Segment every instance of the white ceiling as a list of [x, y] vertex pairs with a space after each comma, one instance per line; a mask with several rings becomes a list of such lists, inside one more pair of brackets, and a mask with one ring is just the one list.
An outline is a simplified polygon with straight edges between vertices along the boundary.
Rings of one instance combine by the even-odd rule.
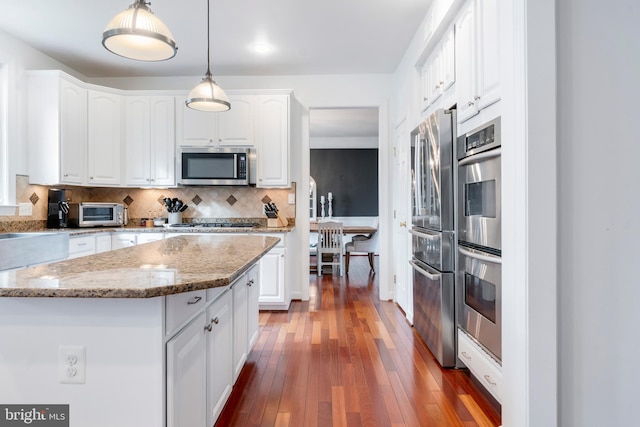
[[[433, 0], [211, 0], [211, 71], [215, 75], [246, 75], [356, 74], [393, 73]], [[111, 18], [128, 7], [134, 0], [0, 0], [0, 29], [89, 77], [164, 76], [202, 76], [206, 70], [207, 0], [153, 0], [150, 8], [171, 30], [178, 46], [178, 54], [166, 62], [140, 62], [119, 57], [107, 51], [101, 44], [102, 32]], [[378, 109], [354, 109], [313, 110], [310, 125], [311, 137], [378, 137]], [[268, 41], [274, 49], [270, 55], [257, 55], [250, 48], [257, 41]]]
[[[277, 75], [393, 73], [432, 1], [426, 0], [211, 0], [211, 68], [213, 75]], [[200, 76], [206, 71], [206, 0], [152, 0], [151, 10], [171, 29], [178, 46], [177, 56], [168, 61], [148, 63], [124, 59], [109, 52], [101, 46], [101, 35], [108, 21], [131, 4], [134, 0], [0, 0], [0, 29], [21, 40], [89, 77], [152, 76]], [[260, 56], [251, 51], [250, 46], [261, 39], [274, 46], [273, 54]]]

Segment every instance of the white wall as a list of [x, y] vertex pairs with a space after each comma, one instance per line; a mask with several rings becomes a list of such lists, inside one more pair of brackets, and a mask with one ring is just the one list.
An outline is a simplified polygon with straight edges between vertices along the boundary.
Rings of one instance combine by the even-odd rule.
[[560, 426], [571, 426], [638, 425], [637, 405], [640, 394], [640, 363], [638, 337], [640, 289], [637, 278], [640, 235], [638, 216], [640, 209], [640, 174], [637, 161], [640, 157], [640, 125], [637, 102], [640, 97], [640, 52], [637, 47], [640, 36], [640, 4], [634, 0], [623, 0], [604, 3], [594, 0], [557, 0], [558, 82], [559, 236], [559, 390]]
[[0, 63], [6, 64], [8, 77], [8, 101], [7, 106], [8, 116], [7, 120], [8, 158], [7, 163], [9, 167], [8, 171], [0, 171], [0, 173], [7, 173], [6, 178], [8, 182], [10, 197], [10, 201], [15, 200], [15, 174], [27, 174], [27, 157], [26, 100], [26, 83], [24, 70], [33, 69], [61, 69], [77, 77], [82, 78], [80, 74], [5, 33], [0, 30]]

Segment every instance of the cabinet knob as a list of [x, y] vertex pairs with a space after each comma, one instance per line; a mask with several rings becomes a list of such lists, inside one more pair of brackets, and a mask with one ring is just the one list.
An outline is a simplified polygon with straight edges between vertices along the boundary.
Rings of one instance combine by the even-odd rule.
[[474, 105], [474, 102], [470, 101], [469, 100], [468, 105], [470, 107]]
[[92, 180], [95, 178], [92, 176], [90, 176], [89, 179]]
[[428, 101], [428, 97], [423, 97], [423, 101]]
[[247, 285], [251, 287], [254, 283], [254, 280], [252, 279], [248, 281]]
[[474, 99], [476, 101], [480, 99], [480, 96], [476, 95], [475, 94]]
[[62, 175], [65, 177], [68, 177], [69, 175], [70, 174], [66, 173]]
[[213, 319], [212, 318], [212, 323], [217, 324], [215, 325], [219, 324], [219, 318], [217, 317]]
[[444, 85], [444, 81], [440, 81], [439, 84], [439, 86], [443, 86]]
[[406, 221], [403, 221], [399, 223], [400, 227], [406, 227]]
[[436, 84], [435, 89], [437, 89], [441, 86], [439, 85], [437, 85]]

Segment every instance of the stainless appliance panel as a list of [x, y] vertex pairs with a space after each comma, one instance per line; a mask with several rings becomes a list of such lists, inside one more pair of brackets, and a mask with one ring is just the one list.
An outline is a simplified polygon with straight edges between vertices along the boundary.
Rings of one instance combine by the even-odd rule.
[[251, 172], [251, 156], [248, 149], [238, 148], [225, 148], [182, 146], [177, 148], [176, 163], [177, 184], [182, 185], [205, 185], [209, 186], [218, 185], [248, 185], [250, 181], [249, 176]]
[[501, 248], [501, 117], [492, 120], [457, 138], [458, 176], [457, 183], [458, 189], [457, 193], [458, 239], [472, 246], [500, 254]]
[[501, 280], [501, 258], [488, 253], [470, 248], [458, 246], [458, 271], [456, 281], [458, 300], [458, 324], [482, 346], [499, 361], [501, 360], [501, 325], [502, 321]]
[[433, 269], [418, 260], [411, 260], [413, 271], [414, 329], [443, 367], [455, 367], [456, 363], [455, 328], [454, 273], [443, 273]]
[[454, 159], [453, 155], [454, 133], [453, 123], [456, 123], [456, 109], [446, 110], [440, 109], [435, 112], [423, 122], [411, 133], [412, 175], [412, 224], [417, 227], [428, 228], [440, 231], [445, 230], [450, 231], [454, 230], [453, 197], [453, 175]]
[[436, 232], [425, 229], [414, 228], [409, 231], [412, 236], [412, 252], [414, 257], [440, 271], [450, 272], [454, 271], [455, 253], [455, 233], [451, 231]]
[[68, 222], [70, 227], [78, 227], [111, 226], [119, 226], [124, 224], [124, 208], [122, 204], [114, 203], [86, 202], [81, 203], [73, 203], [69, 204]]

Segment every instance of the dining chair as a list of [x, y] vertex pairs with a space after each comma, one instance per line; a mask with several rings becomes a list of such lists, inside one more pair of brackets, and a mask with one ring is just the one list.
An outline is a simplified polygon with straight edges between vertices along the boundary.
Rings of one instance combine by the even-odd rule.
[[[318, 221], [318, 241], [316, 249], [317, 253], [317, 272], [320, 277], [322, 274], [323, 266], [328, 265], [337, 266], [339, 270], [339, 275], [343, 277], [344, 271], [344, 259], [343, 236], [343, 223], [335, 221]], [[324, 254], [331, 254], [330, 261], [325, 261]]]
[[352, 241], [345, 245], [346, 256], [345, 258], [346, 270], [347, 274], [349, 270], [350, 254], [352, 252], [367, 252], [371, 270], [375, 272], [374, 263], [374, 258], [377, 247], [379, 233], [377, 230], [367, 235], [357, 235], [353, 237]]

